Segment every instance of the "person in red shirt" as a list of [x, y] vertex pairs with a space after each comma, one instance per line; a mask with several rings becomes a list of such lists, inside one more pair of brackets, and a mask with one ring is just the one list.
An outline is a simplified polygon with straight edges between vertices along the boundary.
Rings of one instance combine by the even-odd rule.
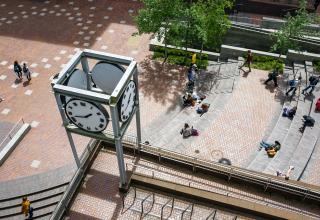
[[249, 72], [251, 72], [251, 64], [253, 60], [253, 55], [250, 49], [249, 51], [248, 49], [247, 56], [246, 60], [241, 67], [238, 68], [240, 69], [244, 68], [242, 67], [245, 66], [247, 64], [249, 68]]
[[319, 98], [316, 103], [316, 111], [320, 111], [320, 98]]

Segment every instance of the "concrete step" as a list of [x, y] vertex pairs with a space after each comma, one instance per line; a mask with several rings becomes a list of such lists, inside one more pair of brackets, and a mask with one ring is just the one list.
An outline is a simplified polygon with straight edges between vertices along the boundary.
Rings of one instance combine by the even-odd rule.
[[[294, 105], [294, 103], [291, 103], [288, 99], [283, 105], [279, 113], [278, 119], [275, 125], [272, 129], [269, 136], [264, 139], [267, 143], [273, 143], [277, 140], [282, 144], [287, 134], [290, 127], [292, 121], [286, 117], [282, 117], [282, 109], [286, 107], [288, 107], [292, 108]], [[256, 171], [261, 172], [266, 168], [268, 164], [272, 159], [273, 158], [269, 158], [265, 150], [262, 149], [262, 150], [256, 153], [256, 155], [246, 168]], [[289, 79], [292, 79], [293, 69], [291, 68], [286, 68], [285, 67], [284, 72], [285, 77], [289, 77]], [[284, 88], [280, 88], [284, 91], [286, 86], [283, 85]], [[256, 147], [259, 148], [259, 146]]]
[[[301, 120], [303, 115], [308, 115], [312, 103], [309, 99], [305, 99], [303, 95], [300, 95], [297, 90], [298, 102], [298, 107], [297, 112], [291, 123], [290, 128], [287, 134], [285, 139], [282, 143], [280, 142], [282, 146], [280, 151], [272, 158], [268, 165], [263, 172], [273, 175], [275, 175], [277, 170], [282, 171], [288, 169], [287, 165], [289, 161], [293, 155], [302, 137], [302, 134], [299, 129], [303, 125]], [[306, 79], [308, 78], [304, 66], [294, 63], [294, 69], [296, 74], [302, 76], [302, 81], [300, 90], [302, 90], [305, 86]]]
[[[64, 183], [66, 184], [63, 184], [53, 188], [49, 188], [48, 190], [41, 191], [37, 193], [31, 194], [33, 195], [28, 195], [28, 198], [32, 203], [44, 200], [45, 199], [49, 199], [47, 198], [53, 197], [62, 193], [65, 191], [68, 185], [68, 183]], [[6, 201], [2, 201], [0, 204], [0, 214], [1, 216], [1, 211], [6, 209], [11, 208], [18, 206], [20, 206], [22, 201], [22, 197], [17, 197], [19, 198], [14, 198]]]
[[[42, 209], [47, 210], [47, 207], [50, 207], [58, 203], [60, 200], [62, 196], [62, 192], [61, 194], [58, 194], [47, 199], [35, 202], [31, 201], [31, 207], [35, 208], [34, 209], [34, 214], [40, 215], [40, 211], [44, 214], [47, 212], [43, 211], [41, 211]], [[15, 206], [1, 211], [0, 215], [0, 219], [6, 219], [11, 217], [20, 216], [21, 214], [21, 206]]]
[[[162, 126], [158, 126], [157, 131], [148, 137], [148, 141], [154, 146], [161, 147], [182, 153], [184, 153], [186, 146], [192, 143], [192, 137], [187, 139], [183, 139], [179, 133], [185, 122], [192, 125], [201, 132], [205, 131], [207, 127], [211, 125], [215, 119], [219, 116], [229, 99], [232, 90], [233, 84], [228, 84], [229, 79], [225, 79], [220, 81], [219, 86], [220, 87], [219, 94], [214, 94], [211, 92], [207, 96], [207, 98], [202, 102], [210, 103], [210, 107], [208, 112], [201, 117], [196, 112], [196, 108], [188, 107], [184, 109], [167, 123]], [[227, 64], [227, 63], [223, 65], [220, 69], [220, 71], [225, 71], [230, 73], [230, 74], [238, 71], [238, 64], [233, 60]], [[235, 81], [232, 79], [232, 83]], [[227, 93], [223, 92], [227, 91]]]

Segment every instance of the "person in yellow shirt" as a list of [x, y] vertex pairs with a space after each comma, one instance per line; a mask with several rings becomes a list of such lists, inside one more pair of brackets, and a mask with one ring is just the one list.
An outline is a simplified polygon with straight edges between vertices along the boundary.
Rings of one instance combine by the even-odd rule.
[[192, 64], [196, 64], [196, 53], [193, 53], [191, 62]]
[[21, 211], [24, 215], [25, 213], [25, 216], [27, 216], [29, 211], [30, 205], [30, 201], [26, 198], [28, 197], [23, 197], [21, 207], [22, 208]]

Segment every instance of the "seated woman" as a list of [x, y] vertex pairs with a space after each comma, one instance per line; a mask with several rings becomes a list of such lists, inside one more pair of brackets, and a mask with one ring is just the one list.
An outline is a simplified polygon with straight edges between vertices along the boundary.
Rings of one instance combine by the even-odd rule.
[[198, 114], [202, 114], [208, 111], [208, 110], [210, 106], [211, 105], [207, 103], [203, 103], [200, 107], [198, 107], [196, 111], [197, 111]]
[[269, 157], [274, 157], [277, 151], [276, 151], [274, 147], [270, 147], [269, 149], [268, 147], [267, 153]]
[[189, 93], [188, 93], [182, 97], [183, 99], [183, 104], [184, 106], [188, 106], [195, 105], [192, 103], [196, 103], [195, 102], [191, 94]]
[[297, 106], [292, 107], [294, 108], [288, 109], [290, 108], [285, 108], [284, 107], [283, 112], [282, 116], [290, 118], [293, 118], [296, 113], [297, 109]]
[[186, 122], [184, 125], [184, 128], [181, 129], [180, 134], [184, 136], [182, 137], [185, 138], [192, 136], [198, 136], [199, 134], [197, 130], [192, 127], [194, 126], [190, 127]]
[[265, 142], [264, 141], [260, 142], [260, 151], [262, 148], [266, 148], [265, 149], [267, 152], [269, 148], [270, 149], [274, 148], [275, 151], [279, 151], [281, 147], [281, 146], [280, 142], [276, 140], [274, 144], [272, 144]]

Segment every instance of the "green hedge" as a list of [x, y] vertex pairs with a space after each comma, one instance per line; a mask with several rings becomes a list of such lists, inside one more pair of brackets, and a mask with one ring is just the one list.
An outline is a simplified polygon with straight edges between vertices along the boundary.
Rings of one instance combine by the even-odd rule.
[[316, 61], [314, 61], [313, 64], [317, 72], [320, 72], [320, 60]]
[[[191, 59], [193, 52], [187, 52], [183, 50], [168, 48], [167, 49], [168, 58], [167, 60], [169, 63], [179, 65], [185, 66], [189, 66], [191, 62]], [[206, 54], [202, 54], [201, 57], [201, 63], [200, 60], [200, 53], [195, 53], [197, 54], [197, 58], [196, 63], [199, 68], [204, 69], [208, 66], [208, 55]], [[157, 46], [154, 51], [153, 58], [154, 59], [160, 58], [164, 58], [165, 56], [165, 48], [163, 47]]]
[[278, 68], [279, 69], [281, 73], [283, 73], [284, 65], [283, 61], [278, 59], [266, 56], [254, 56], [253, 58], [253, 62], [251, 66], [253, 68], [258, 69], [271, 71], [276, 68]]

